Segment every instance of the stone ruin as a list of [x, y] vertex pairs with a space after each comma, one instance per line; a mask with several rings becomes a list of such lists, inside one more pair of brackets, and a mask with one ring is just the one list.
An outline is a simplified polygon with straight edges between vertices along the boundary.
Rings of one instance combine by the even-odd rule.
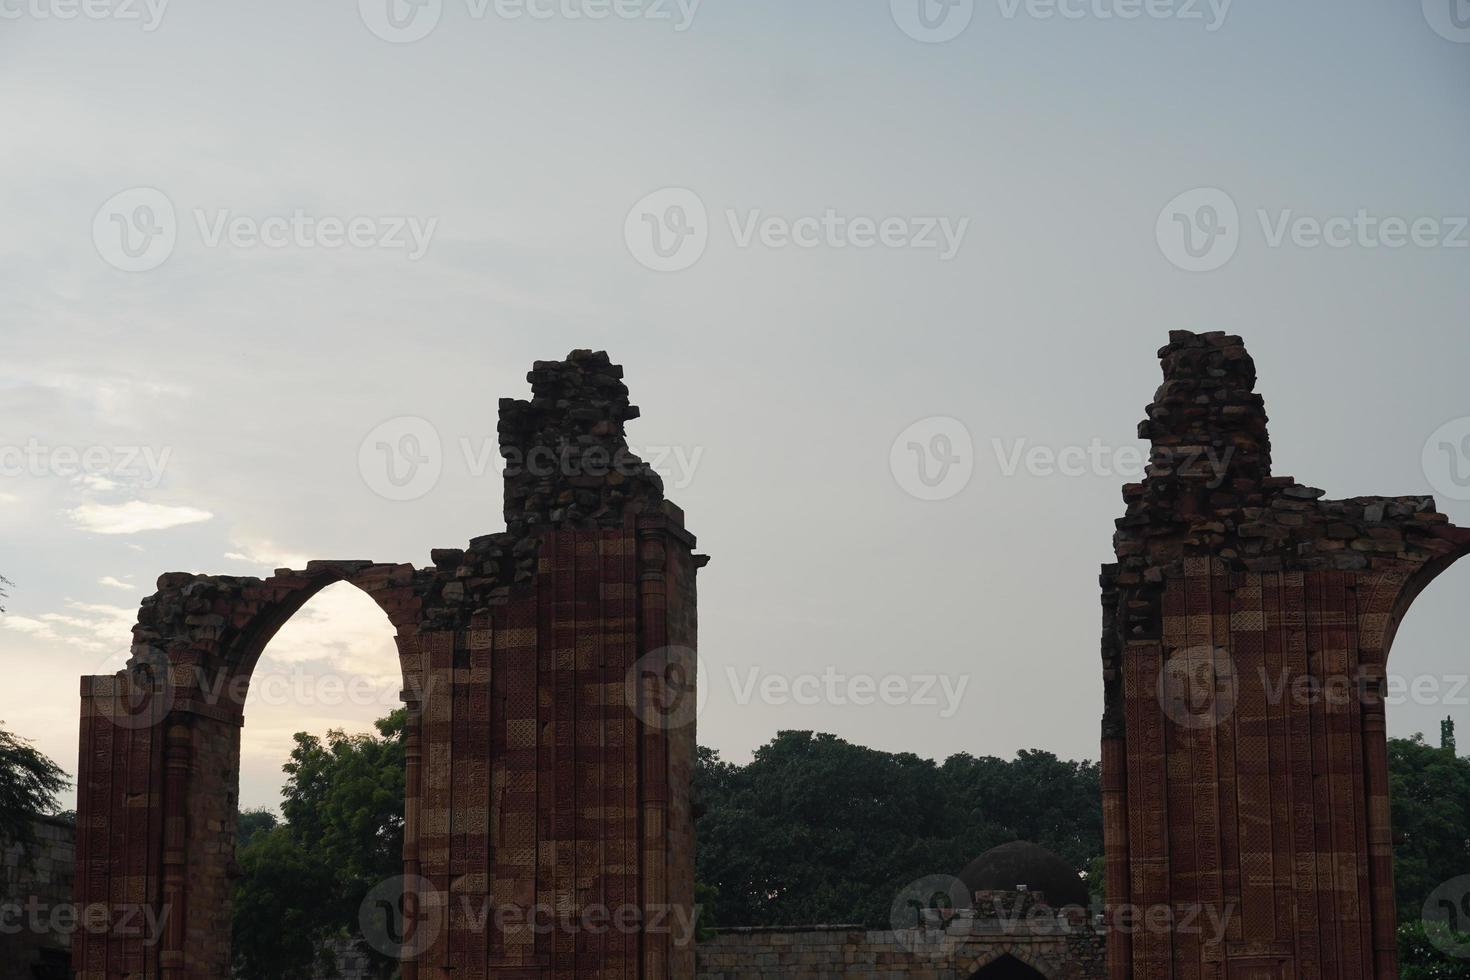
[[[663, 498], [661, 482], [627, 447], [623, 423], [637, 417], [618, 367], [602, 352], [574, 351], [565, 362], [538, 362], [529, 374], [533, 398], [499, 404], [506, 531], [474, 539], [467, 547], [433, 550], [430, 567], [325, 560], [263, 578], [166, 573], [139, 612], [128, 668], [115, 676], [83, 677], [75, 898], [107, 928], [78, 931], [72, 961], [81, 980], [220, 980], [231, 975], [230, 933], [241, 725], [251, 672], [276, 631], [313, 596], [332, 583], [349, 582], [372, 597], [394, 626], [408, 710], [402, 940], [404, 978], [674, 978], [694, 975], [692, 937], [657, 924], [693, 915], [693, 830], [689, 790], [696, 753], [692, 706], [696, 642], [696, 572], [704, 563], [677, 507]], [[528, 916], [536, 910], [603, 910], [625, 926], [594, 931], [532, 928]], [[141, 906], [165, 913], [162, 942], [148, 943], [127, 922]], [[473, 914], [513, 909], [518, 927], [487, 929]]]
[[[432, 553], [432, 567], [321, 561], [265, 579], [168, 574], [142, 606], [127, 671], [83, 680], [76, 901], [111, 917], [106, 930], [78, 930], [73, 961], [82, 980], [226, 978], [240, 729], [251, 670], [271, 637], [314, 593], [343, 580], [369, 593], [395, 625], [408, 707], [404, 978], [693, 977], [693, 945], [654, 928], [594, 933], [470, 929], [463, 901], [501, 908], [631, 908], [644, 918], [693, 906], [693, 835], [688, 788], [694, 762], [695, 574], [704, 561], [654, 475], [627, 450], [622, 424], [635, 417], [618, 369], [603, 354], [580, 351], [532, 370], [533, 400], [501, 402], [506, 531]], [[1165, 377], [1139, 433], [1153, 445], [1145, 481], [1125, 487], [1112, 564], [1103, 567], [1103, 795], [1109, 923], [1126, 909], [1144, 920], [1108, 930], [1107, 974], [1114, 980], [1387, 980], [1397, 976], [1384, 700], [1385, 664], [1398, 622], [1427, 583], [1470, 549], [1470, 529], [1453, 527], [1426, 496], [1325, 500], [1323, 492], [1272, 474], [1267, 422], [1252, 360], [1238, 337], [1179, 331], [1160, 352]], [[144, 945], [119, 919], [140, 904], [166, 914], [163, 942]], [[954, 964], [909, 976], [956, 976], [983, 963]], [[866, 947], [865, 935], [818, 941]], [[1218, 933], [1188, 926], [1201, 919], [1225, 924]], [[1351, 697], [1298, 696], [1343, 688]], [[877, 976], [894, 973], [875, 950]]]
[[[1108, 903], [1163, 916], [1170, 927], [1111, 931], [1108, 973], [1113, 980], [1351, 980], [1398, 977], [1384, 702], [1386, 661], [1399, 620], [1427, 583], [1470, 549], [1470, 529], [1454, 527], [1427, 496], [1324, 499], [1324, 492], [1272, 473], [1267, 421], [1253, 363], [1238, 336], [1179, 331], [1160, 352], [1164, 378], [1138, 434], [1153, 444], [1145, 481], [1123, 488], [1126, 511], [1114, 536], [1117, 561], [1102, 571], [1104, 710], [1102, 747]], [[1224, 936], [1182, 925], [1209, 915], [1226, 917]]]

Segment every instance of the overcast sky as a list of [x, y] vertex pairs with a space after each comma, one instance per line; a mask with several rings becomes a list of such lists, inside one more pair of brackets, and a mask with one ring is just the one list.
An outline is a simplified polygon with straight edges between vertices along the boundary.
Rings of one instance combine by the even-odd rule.
[[[1098, 571], [1141, 449], [1134, 429], [1160, 378], [1155, 353], [1171, 328], [1224, 329], [1246, 336], [1273, 420], [1276, 470], [1340, 495], [1432, 492], [1460, 523], [1470, 523], [1470, 494], [1437, 446], [1470, 436], [1469, 412], [1470, 186], [1470, 12], [1463, 0], [1209, 3], [1205, 0], [892, 0], [526, 0], [199, 3], [128, 0], [0, 0], [0, 199], [3, 203], [0, 328], [0, 570], [16, 582], [1, 627], [0, 719], [74, 770], [79, 676], [117, 668], [138, 603], [170, 569], [256, 575], [312, 557], [412, 561], [502, 526], [494, 447], [496, 399], [525, 394], [529, 363], [583, 347], [608, 349], [644, 411], [629, 439], [649, 452], [713, 562], [701, 575], [702, 741], [740, 762], [782, 728], [812, 728], [892, 751], [1009, 755], [1029, 746], [1095, 759], [1100, 710]], [[365, 726], [396, 703], [390, 627], [370, 601], [343, 585], [305, 609], [271, 648], [262, 669], [278, 679], [247, 706], [243, 802], [274, 805], [292, 731]], [[1391, 709], [1393, 733], [1433, 732], [1444, 714], [1470, 725], [1468, 567], [1425, 594], [1401, 634], [1391, 667], [1437, 680], [1443, 696]], [[395, 485], [377, 445], [430, 461]], [[908, 703], [865, 705], [865, 677]]]

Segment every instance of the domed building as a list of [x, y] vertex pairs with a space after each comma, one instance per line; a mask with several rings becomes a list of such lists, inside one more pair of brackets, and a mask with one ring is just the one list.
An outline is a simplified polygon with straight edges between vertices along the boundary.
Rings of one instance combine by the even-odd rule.
[[1047, 849], [1027, 841], [1014, 841], [991, 849], [970, 863], [958, 876], [971, 896], [978, 892], [1041, 892], [1050, 907], [1089, 906], [1088, 886], [1079, 875], [1066, 861]]

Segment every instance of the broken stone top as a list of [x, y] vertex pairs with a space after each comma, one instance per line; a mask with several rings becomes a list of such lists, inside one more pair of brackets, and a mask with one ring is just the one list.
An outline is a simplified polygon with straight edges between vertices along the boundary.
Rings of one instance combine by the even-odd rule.
[[1268, 421], [1262, 397], [1254, 391], [1257, 371], [1240, 337], [1219, 332], [1174, 331], [1159, 353], [1165, 377], [1138, 432], [1153, 445], [1145, 482], [1124, 487], [1127, 515], [1116, 523], [1115, 548], [1124, 582], [1150, 569], [1148, 580], [1156, 583], [1183, 558], [1215, 556], [1244, 571], [1331, 569], [1349, 571], [1393, 567], [1412, 569], [1454, 551], [1465, 532], [1447, 530], [1448, 518], [1436, 512], [1433, 499], [1425, 496], [1373, 497], [1327, 500], [1322, 490], [1302, 485], [1290, 476], [1272, 476]]
[[1198, 334], [1188, 331], [1172, 331], [1169, 344], [1159, 351], [1165, 379], [1139, 428], [1139, 436], [1154, 444], [1148, 478], [1177, 480], [1193, 484], [1224, 484], [1224, 478], [1241, 490], [1258, 485], [1271, 476], [1271, 455], [1264, 401], [1255, 391], [1256, 368], [1240, 337], [1218, 332]]
[[662, 479], [627, 447], [624, 423], [640, 416], [638, 408], [630, 404], [622, 367], [611, 363], [605, 351], [574, 350], [562, 361], [537, 361], [527, 376], [532, 386], [531, 400], [501, 399], [499, 427], [500, 451], [505, 460], [504, 513], [508, 531], [514, 535], [538, 526], [620, 525], [627, 513], [655, 512], [663, 502]]
[[270, 632], [325, 585], [347, 580], [373, 597], [401, 632], [467, 628], [477, 613], [509, 601], [512, 589], [529, 585], [537, 574], [541, 544], [548, 533], [562, 529], [620, 528], [637, 516], [656, 517], [693, 547], [694, 539], [683, 531], [683, 512], [663, 498], [661, 479], [627, 445], [623, 424], [639, 415], [622, 380], [623, 370], [600, 351], [575, 350], [563, 361], [537, 361], [528, 376], [533, 392], [530, 400], [503, 399], [500, 403], [499, 440], [505, 463], [505, 530], [476, 537], [465, 547], [433, 549], [430, 568], [356, 561], [312, 561], [304, 571], [279, 569], [269, 578], [168, 573], [158, 578], [158, 592], [143, 601], [134, 635], [134, 662], [139, 651], [165, 653], [181, 664], [186, 650], [200, 651], [211, 663], [248, 674], [264, 640], [246, 630], [246, 625], [267, 622]]

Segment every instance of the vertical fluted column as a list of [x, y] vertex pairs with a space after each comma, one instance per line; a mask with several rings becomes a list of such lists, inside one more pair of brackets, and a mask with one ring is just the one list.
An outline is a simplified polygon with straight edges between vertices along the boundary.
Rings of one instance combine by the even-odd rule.
[[1394, 890], [1390, 792], [1386, 738], [1386, 721], [1383, 697], [1385, 690], [1384, 667], [1376, 664], [1364, 667], [1362, 718], [1365, 786], [1373, 946], [1374, 980], [1397, 980], [1396, 908]]
[[1130, 900], [1131, 890], [1128, 845], [1128, 820], [1126, 740], [1121, 737], [1110, 737], [1102, 739], [1102, 804], [1106, 859], [1105, 872], [1106, 909], [1105, 918], [1111, 939], [1107, 946], [1108, 977], [1112, 980], [1131, 980], [1132, 950], [1131, 935], [1127, 930], [1114, 928], [1116, 910], [1124, 908]]
[[187, 921], [186, 899], [187, 815], [189, 774], [193, 756], [191, 727], [185, 723], [174, 723], [169, 726], [165, 752], [163, 891], [164, 912], [167, 916], [164, 942], [159, 960], [162, 980], [186, 980], [185, 950]]
[[[420, 812], [420, 775], [422, 759], [422, 737], [421, 730], [422, 706], [419, 700], [405, 698], [407, 705], [407, 720], [404, 737], [405, 749], [405, 800], [403, 856], [405, 881], [418, 882], [420, 873], [419, 844]], [[404, 943], [406, 950], [412, 950], [419, 911], [415, 906], [418, 898], [407, 887], [403, 896], [404, 930]], [[400, 965], [402, 980], [419, 980], [419, 965], [417, 957], [407, 957]]]
[[[645, 913], [668, 909], [668, 851], [669, 759], [667, 734], [660, 725], [648, 723], [653, 716], [652, 709], [641, 711], [640, 791], [642, 864], [641, 905]], [[667, 555], [662, 528], [639, 528], [640, 647], [644, 678], [664, 678], [667, 671], [666, 567]], [[669, 948], [668, 935], [642, 932], [643, 980], [666, 980]], [[648, 689], [658, 682], [646, 679], [640, 696], [646, 699], [662, 696], [662, 692]]]

